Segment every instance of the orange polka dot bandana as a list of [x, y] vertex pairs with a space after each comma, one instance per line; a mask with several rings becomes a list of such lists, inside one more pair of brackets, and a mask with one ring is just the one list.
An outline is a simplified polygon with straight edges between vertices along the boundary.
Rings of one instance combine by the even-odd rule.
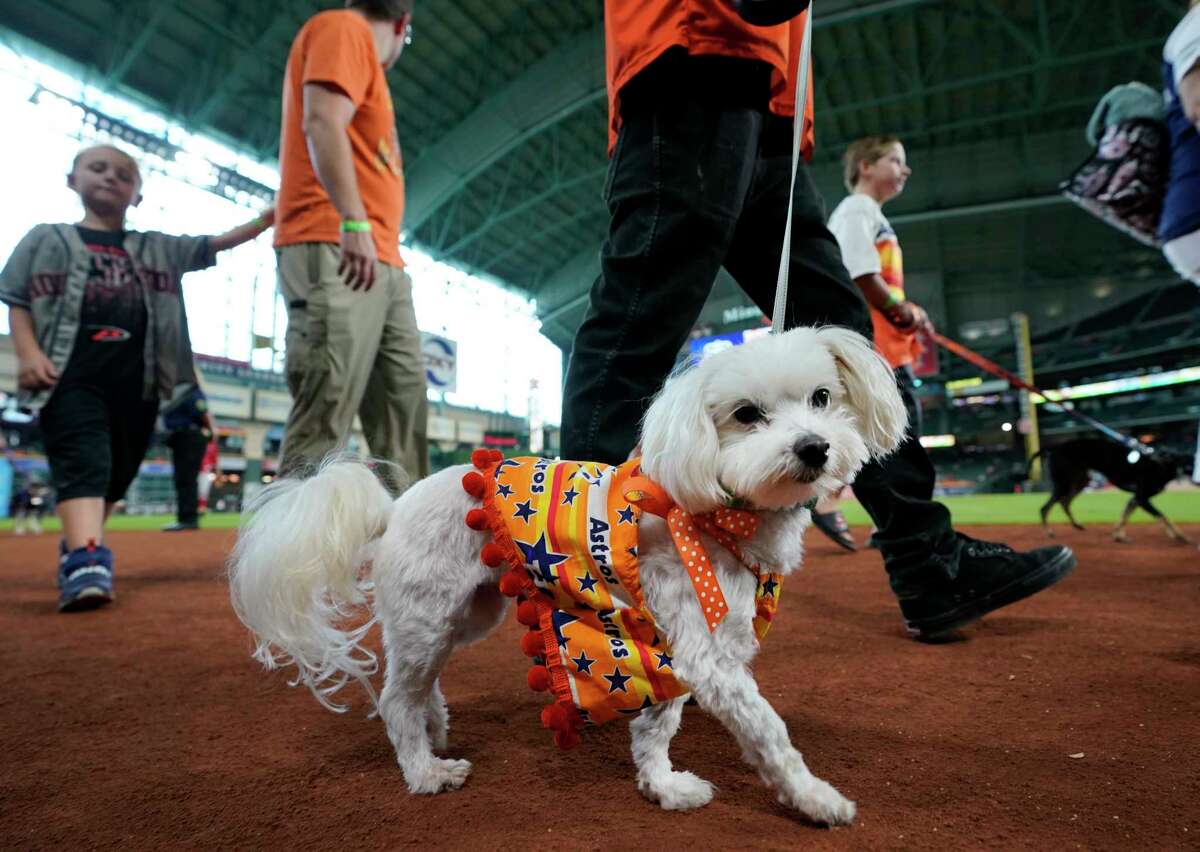
[[701, 528], [740, 560], [744, 561], [737, 539], [751, 538], [757, 530], [758, 519], [752, 512], [733, 509], [720, 509], [705, 515], [693, 516], [677, 506], [669, 510], [667, 520], [679, 556], [690, 577], [710, 631], [714, 631], [728, 613], [728, 606], [714, 574], [710, 559], [701, 542], [700, 533]]

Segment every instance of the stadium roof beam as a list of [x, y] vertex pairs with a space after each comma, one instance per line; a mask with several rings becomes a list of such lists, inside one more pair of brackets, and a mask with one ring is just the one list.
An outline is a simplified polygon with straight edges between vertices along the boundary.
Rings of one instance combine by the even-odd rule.
[[490, 217], [478, 227], [444, 249], [445, 254], [456, 255], [486, 234], [490, 229], [526, 212], [545, 200], [574, 186], [594, 180], [603, 175], [607, 170], [607, 166], [581, 174], [566, 180], [560, 181], [501, 213]]
[[[405, 227], [414, 233], [431, 215], [492, 164], [524, 142], [590, 104], [605, 98], [603, 31], [597, 27], [561, 46], [508, 84], [437, 141], [409, 169]], [[827, 15], [816, 13], [814, 28], [843, 24], [943, 0], [883, 0], [860, 7]]]
[[[263, 57], [268, 46], [285, 32], [297, 30], [299, 26], [293, 14], [298, 7], [310, 5], [299, 0], [291, 0], [278, 5], [274, 3], [263, 4], [259, 9], [260, 17], [254, 31], [261, 33], [251, 46], [236, 51], [232, 68], [222, 74], [220, 85], [214, 87], [209, 95], [193, 110], [188, 118], [189, 123], [198, 127], [208, 125], [221, 107], [225, 105], [245, 79], [252, 74], [264, 70]], [[253, 8], [254, 3], [241, 8]]]
[[[136, 37], [114, 60], [107, 71], [100, 87], [109, 92], [122, 81], [124, 76], [146, 48], [164, 20], [176, 4], [176, 0], [145, 0], [141, 3], [127, 7], [121, 16], [118, 31], [144, 20]], [[151, 8], [149, 19], [145, 19], [146, 14]]]
[[491, 97], [430, 147], [410, 168], [407, 180], [406, 228], [413, 233], [439, 208], [466, 186], [472, 179], [522, 143], [605, 96], [604, 75], [603, 32], [597, 27], [565, 44], [542, 59]]
[[1036, 74], [1053, 68], [1066, 67], [1147, 49], [1161, 47], [1162, 39], [1157, 38], [1134, 41], [1099, 50], [1068, 56], [1044, 57], [1036, 62], [972, 77], [959, 79], [937, 85], [924, 87], [920, 92], [908, 90], [865, 100], [841, 104], [837, 107], [820, 112], [817, 118], [860, 112], [867, 109], [907, 102], [921, 96], [929, 96], [947, 93], [982, 85], [1011, 82], [1015, 78]]

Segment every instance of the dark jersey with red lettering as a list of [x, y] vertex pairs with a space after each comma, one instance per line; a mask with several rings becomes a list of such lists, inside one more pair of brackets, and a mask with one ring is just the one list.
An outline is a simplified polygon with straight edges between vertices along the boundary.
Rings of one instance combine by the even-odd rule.
[[142, 283], [138, 279], [132, 262], [124, 247], [125, 232], [103, 231], [77, 226], [78, 231], [90, 254], [90, 269], [82, 301], [78, 336], [64, 377], [108, 387], [128, 387], [140, 390], [143, 378], [144, 345], [147, 326], [147, 313]]

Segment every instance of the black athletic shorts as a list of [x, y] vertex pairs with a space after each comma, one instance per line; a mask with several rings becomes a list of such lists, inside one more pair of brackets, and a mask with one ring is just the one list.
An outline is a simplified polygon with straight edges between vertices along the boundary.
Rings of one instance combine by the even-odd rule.
[[96, 496], [113, 503], [122, 498], [136, 474], [148, 448], [154, 428], [158, 406], [157, 399], [145, 400], [140, 398], [140, 385], [133, 391], [101, 387], [90, 383], [72, 383], [68, 381], [58, 387], [40, 413], [40, 426], [58, 501]]

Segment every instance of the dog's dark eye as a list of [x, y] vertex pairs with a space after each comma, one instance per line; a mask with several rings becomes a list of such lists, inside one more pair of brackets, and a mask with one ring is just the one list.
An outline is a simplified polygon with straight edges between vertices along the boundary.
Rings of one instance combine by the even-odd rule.
[[830, 404], [831, 396], [829, 389], [821, 388], [814, 392], [811, 399], [811, 403], [813, 407], [820, 409], [826, 408]]
[[757, 406], [750, 404], [746, 404], [737, 408], [733, 413], [734, 418], [739, 422], [743, 424], [752, 424], [763, 419], [764, 415], [762, 410]]

